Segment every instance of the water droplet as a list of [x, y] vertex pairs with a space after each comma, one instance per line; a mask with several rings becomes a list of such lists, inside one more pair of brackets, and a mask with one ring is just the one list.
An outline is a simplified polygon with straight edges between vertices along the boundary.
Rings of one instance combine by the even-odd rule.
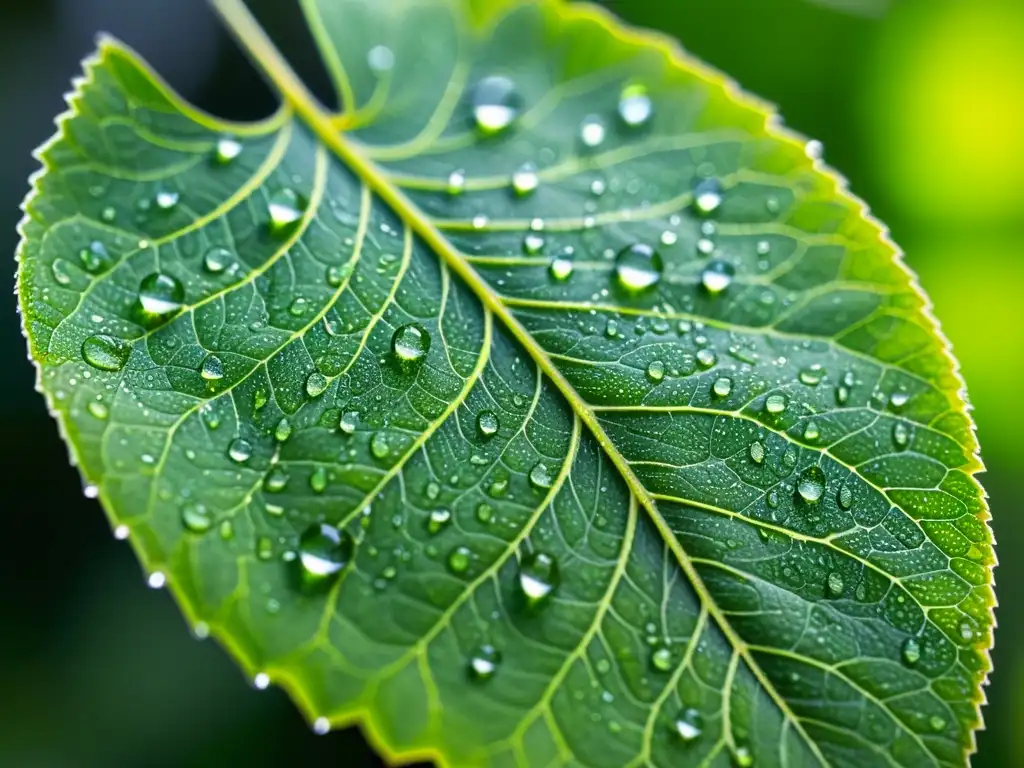
[[313, 732], [317, 735], [326, 735], [330, 730], [330, 721], [325, 717], [319, 717], [314, 720], [312, 727]]
[[449, 175], [447, 182], [447, 193], [452, 196], [460, 195], [464, 192], [466, 183], [466, 175], [464, 169], [454, 169]]
[[449, 569], [454, 573], [459, 574], [465, 573], [468, 569], [470, 565], [472, 557], [472, 552], [467, 546], [458, 546], [450, 552], [447, 561]]
[[649, 121], [653, 113], [653, 105], [645, 86], [639, 83], [630, 83], [621, 92], [618, 104], [618, 112], [623, 122], [630, 127], [642, 126]]
[[231, 251], [223, 247], [218, 246], [210, 249], [204, 256], [204, 268], [209, 272], [213, 274], [218, 274], [224, 271], [233, 261], [233, 255]]
[[946, 722], [942, 717], [936, 715], [929, 718], [929, 724], [933, 731], [937, 732], [941, 732], [945, 728]]
[[825, 374], [823, 367], [819, 364], [813, 364], [799, 371], [799, 380], [805, 385], [813, 387], [817, 386], [822, 380]]
[[717, 357], [715, 351], [709, 348], [702, 348], [697, 351], [696, 355], [696, 359], [701, 368], [707, 369], [713, 367], [717, 362]]
[[484, 644], [477, 647], [470, 656], [469, 663], [469, 672], [475, 679], [482, 680], [486, 680], [491, 678], [496, 673], [501, 662], [501, 654], [491, 644]]
[[732, 265], [725, 262], [716, 260], [709, 263], [704, 269], [701, 274], [701, 283], [707, 293], [714, 295], [718, 295], [727, 289], [730, 285], [734, 277], [735, 271]]
[[901, 410], [906, 405], [910, 398], [909, 394], [905, 392], [897, 392], [892, 393], [889, 402], [890, 406], [895, 410]]
[[902, 422], [897, 422], [893, 428], [892, 435], [893, 441], [896, 447], [901, 450], [908, 447], [910, 440], [910, 432], [906, 424]]
[[204, 505], [196, 503], [188, 503], [183, 506], [181, 512], [181, 520], [184, 527], [188, 530], [194, 533], [203, 533], [209, 530], [212, 526], [214, 522], [211, 515]]
[[103, 402], [97, 401], [90, 401], [86, 407], [90, 415], [99, 420], [106, 420], [109, 416], [109, 408]]
[[574, 268], [573, 260], [564, 256], [557, 256], [549, 263], [549, 273], [556, 281], [565, 281], [572, 275]]
[[231, 460], [237, 463], [243, 463], [249, 460], [252, 456], [253, 448], [249, 442], [239, 437], [231, 442], [228, 449], [228, 455]]
[[155, 199], [156, 207], [162, 210], [169, 210], [175, 207], [179, 201], [180, 196], [178, 192], [173, 190], [159, 190], [156, 194]]
[[750, 446], [749, 451], [750, 459], [757, 464], [761, 464], [765, 457], [765, 449], [763, 444], [759, 441], [755, 441]]
[[481, 411], [477, 417], [477, 428], [480, 435], [485, 438], [491, 437], [497, 433], [500, 425], [498, 418], [492, 411]]
[[600, 117], [591, 115], [585, 118], [580, 125], [580, 138], [583, 144], [589, 148], [595, 148], [599, 146], [604, 142], [606, 135], [606, 129], [604, 124]]
[[349, 411], [342, 414], [339, 423], [339, 428], [341, 432], [347, 435], [350, 435], [354, 433], [358, 424], [359, 416], [358, 412], [353, 411]]
[[642, 244], [634, 244], [621, 250], [616, 258], [615, 271], [619, 283], [622, 287], [631, 292], [642, 292], [655, 286], [661, 279], [663, 268], [663, 262], [659, 253], [649, 246]]
[[416, 323], [410, 323], [400, 327], [394, 332], [391, 342], [392, 351], [396, 360], [402, 366], [411, 367], [415, 366], [423, 361], [429, 350], [431, 342], [431, 338], [428, 332], [423, 326]]
[[513, 189], [517, 195], [522, 196], [528, 195], [538, 187], [539, 183], [539, 179], [536, 168], [533, 164], [527, 163], [515, 171], [512, 177], [512, 183]]
[[534, 608], [548, 599], [560, 582], [560, 575], [556, 557], [543, 552], [534, 552], [524, 556], [520, 562], [518, 578], [519, 589], [529, 605]]
[[351, 560], [354, 553], [355, 545], [351, 535], [333, 526], [325, 524], [315, 524], [308, 527], [299, 538], [298, 555], [304, 578], [314, 581], [321, 581], [340, 572]]
[[530, 472], [529, 477], [531, 483], [535, 488], [542, 489], [547, 489], [551, 487], [554, 482], [549, 469], [543, 462], [539, 462], [533, 466]]
[[665, 375], [665, 366], [663, 362], [659, 360], [654, 360], [649, 363], [646, 370], [647, 377], [653, 382], [659, 382], [663, 380]]
[[307, 201], [295, 191], [285, 187], [273, 193], [268, 200], [269, 227], [271, 232], [275, 234], [283, 234], [300, 219], [307, 205]]
[[522, 107], [522, 100], [511, 80], [503, 76], [490, 76], [484, 78], [477, 83], [472, 93], [472, 113], [477, 128], [486, 135], [492, 135], [509, 127], [519, 115]]
[[908, 666], [914, 666], [921, 659], [921, 645], [918, 639], [914, 637], [909, 637], [903, 642], [901, 651], [903, 660]]
[[702, 735], [703, 723], [702, 717], [696, 709], [688, 708], [680, 711], [675, 721], [675, 729], [680, 738], [685, 742], [690, 742], [695, 740]]
[[288, 475], [281, 467], [275, 466], [268, 473], [264, 481], [264, 489], [269, 492], [274, 493], [283, 491], [287, 484], [289, 479]]
[[848, 485], [844, 483], [840, 488], [838, 493], [837, 500], [840, 507], [845, 510], [848, 510], [852, 507], [853, 497], [852, 491]]
[[107, 206], [102, 209], [101, 214], [101, 219], [105, 222], [109, 223], [113, 222], [116, 218], [117, 213], [115, 209], [111, 206]]
[[816, 503], [820, 501], [826, 489], [827, 481], [824, 473], [821, 468], [815, 465], [807, 468], [801, 474], [797, 482], [797, 491], [800, 497], [807, 503]]
[[253, 681], [254, 687], [258, 690], [264, 690], [268, 688], [270, 684], [270, 677], [265, 673], [262, 672], [255, 675]]
[[88, 337], [82, 344], [81, 352], [85, 361], [94, 368], [105, 371], [120, 371], [126, 364], [130, 356], [131, 348], [127, 342], [105, 334], [99, 334]]
[[216, 144], [214, 158], [217, 163], [223, 165], [229, 164], [241, 154], [243, 147], [241, 143], [233, 138], [229, 137], [221, 137]]
[[166, 584], [166, 575], [160, 571], [154, 571], [149, 576], [147, 580], [147, 585], [152, 589], [162, 589]]
[[56, 282], [60, 285], [67, 286], [71, 281], [71, 276], [68, 272], [70, 265], [66, 260], [57, 257], [51, 265], [51, 271]]
[[751, 768], [754, 764], [754, 758], [750, 748], [745, 745], [737, 745], [734, 750], [733, 755], [733, 760], [737, 768]]
[[284, 442], [288, 440], [293, 432], [291, 422], [286, 417], [282, 417], [275, 426], [274, 437], [277, 442]]
[[837, 571], [832, 571], [827, 578], [827, 586], [829, 594], [834, 597], [841, 595], [844, 589], [844, 581], [842, 575]]
[[112, 260], [103, 243], [97, 241], [93, 241], [88, 248], [84, 248], [79, 251], [79, 260], [85, 270], [91, 274], [99, 274], [109, 269], [112, 265]]
[[184, 287], [177, 279], [169, 275], [157, 272], [149, 275], [140, 282], [138, 302], [144, 320], [151, 322], [163, 319], [180, 309], [184, 300]]
[[707, 215], [718, 209], [723, 199], [721, 183], [716, 179], [710, 178], [701, 180], [694, 186], [693, 193], [694, 207], [699, 214]]
[[376, 73], [381, 73], [390, 71], [394, 65], [394, 54], [392, 50], [385, 45], [379, 44], [371, 47], [367, 54], [367, 63], [370, 69]]
[[370, 443], [370, 450], [372, 455], [378, 459], [384, 459], [388, 457], [391, 449], [387, 434], [386, 432], [381, 431], [373, 434]]
[[816, 441], [820, 436], [820, 431], [816, 422], [812, 420], [805, 425], [803, 436], [806, 441]]
[[326, 390], [330, 383], [326, 376], [317, 371], [313, 371], [306, 379], [305, 387], [307, 395], [312, 398], [319, 397]]
[[674, 662], [674, 655], [669, 647], [662, 645], [654, 649], [651, 656], [651, 664], [657, 670], [663, 672], [667, 672], [672, 670]]
[[535, 233], [529, 233], [524, 237], [523, 244], [523, 249], [524, 253], [532, 255], [540, 252], [543, 248], [546, 242], [544, 237]]
[[451, 519], [451, 514], [449, 510], [445, 509], [438, 509], [431, 512], [427, 523], [428, 532], [436, 535], [450, 523]]
[[319, 465], [312, 472], [309, 479], [309, 485], [312, 490], [317, 493], [321, 493], [326, 489], [328, 480], [327, 470], [324, 466]]
[[209, 381], [216, 381], [222, 379], [224, 375], [224, 370], [222, 361], [216, 356], [211, 354], [206, 357], [203, 362], [200, 369], [200, 374], [203, 379]]
[[715, 380], [712, 387], [713, 395], [723, 398], [729, 396], [732, 390], [732, 380], [727, 377], [720, 377]]
[[777, 393], [767, 396], [765, 403], [765, 409], [769, 414], [778, 415], [784, 412], [788, 406], [786, 395]]
[[300, 317], [306, 313], [309, 303], [304, 297], [298, 296], [292, 300], [289, 306], [289, 311], [292, 316]]

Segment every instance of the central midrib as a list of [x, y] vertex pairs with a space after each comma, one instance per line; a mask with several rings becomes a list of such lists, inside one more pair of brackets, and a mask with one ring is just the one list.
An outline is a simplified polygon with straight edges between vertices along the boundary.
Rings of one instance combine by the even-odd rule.
[[709, 613], [753, 675], [805, 741], [822, 765], [829, 765], [816, 742], [809, 736], [798, 719], [753, 658], [746, 643], [736, 632], [709, 593], [694, 565], [660, 512], [656, 503], [607, 434], [594, 412], [496, 293], [423, 213], [368, 160], [338, 132], [328, 115], [288, 63], [241, 0], [209, 0], [257, 64], [324, 143], [433, 249], [449, 268], [462, 279], [478, 298], [505, 326], [527, 351], [541, 370], [555, 384], [618, 470], [632, 492], [648, 512], [650, 518]]

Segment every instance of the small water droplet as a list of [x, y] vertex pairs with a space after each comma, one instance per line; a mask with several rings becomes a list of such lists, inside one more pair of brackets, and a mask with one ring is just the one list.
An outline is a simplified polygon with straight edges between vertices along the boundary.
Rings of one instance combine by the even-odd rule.
[[219, 274], [232, 264], [233, 260], [233, 255], [231, 251], [224, 247], [216, 246], [207, 251], [203, 260], [204, 268], [209, 272], [213, 274]]
[[243, 463], [247, 461], [251, 458], [253, 450], [251, 443], [241, 438], [237, 438], [230, 443], [228, 450], [228, 455], [231, 460], [237, 463]]
[[288, 475], [281, 467], [275, 466], [268, 473], [264, 481], [264, 489], [269, 492], [274, 493], [283, 491], [287, 484], [289, 479]]
[[340, 572], [351, 560], [354, 554], [355, 544], [350, 534], [333, 526], [325, 524], [314, 524], [305, 529], [299, 539], [298, 558], [305, 579], [309, 582], [320, 582]]
[[899, 411], [906, 405], [910, 398], [909, 393], [897, 391], [892, 394], [889, 400], [889, 404], [893, 410]]
[[825, 374], [823, 367], [819, 364], [813, 364], [802, 369], [798, 375], [800, 382], [808, 386], [815, 387], [821, 382]]
[[503, 76], [490, 76], [484, 78], [477, 83], [472, 92], [472, 111], [474, 122], [481, 133], [488, 135], [495, 134], [508, 128], [518, 116], [522, 108], [522, 100], [511, 80]]
[[142, 280], [139, 287], [138, 306], [144, 321], [148, 323], [163, 320], [181, 308], [184, 300], [184, 288], [180, 281], [172, 276], [158, 272], [149, 275]]
[[222, 379], [224, 375], [224, 370], [222, 361], [216, 356], [211, 354], [206, 357], [203, 362], [200, 369], [200, 374], [203, 379], [209, 381], [216, 381]]
[[253, 681], [254, 687], [258, 690], [264, 690], [268, 688], [270, 684], [270, 677], [265, 673], [262, 672], [255, 675]]
[[564, 281], [570, 278], [574, 269], [574, 265], [572, 260], [564, 256], [557, 256], [551, 260], [549, 267], [549, 273], [554, 280], [559, 281]]
[[81, 352], [85, 361], [94, 368], [105, 371], [120, 371], [128, 361], [131, 351], [131, 347], [127, 342], [106, 334], [98, 334], [89, 337], [82, 343]]
[[109, 269], [112, 265], [112, 260], [103, 243], [94, 240], [88, 247], [80, 250], [78, 255], [83, 268], [91, 274], [99, 274]]
[[431, 337], [429, 333], [423, 326], [416, 323], [410, 323], [397, 328], [392, 337], [391, 346], [395, 360], [402, 366], [408, 368], [421, 364], [430, 349]]
[[93, 400], [89, 402], [86, 407], [90, 415], [99, 420], [106, 420], [109, 416], [109, 408], [102, 402]]
[[556, 558], [552, 555], [542, 552], [534, 552], [523, 556], [520, 563], [518, 577], [519, 588], [528, 605], [535, 607], [545, 602], [560, 584], [560, 574]]
[[929, 718], [929, 724], [933, 731], [937, 732], [941, 732], [945, 728], [946, 722], [942, 717], [936, 715]]
[[832, 571], [827, 578], [827, 588], [830, 595], [834, 597], [841, 595], [844, 589], [844, 580], [842, 574], [837, 571]]
[[915, 666], [920, 659], [922, 652], [920, 641], [914, 637], [908, 637], [902, 644], [901, 652], [903, 661], [909, 666]]
[[853, 498], [852, 490], [845, 482], [840, 488], [838, 492], [837, 501], [840, 507], [845, 510], [849, 510], [852, 506]]
[[293, 431], [291, 423], [286, 417], [282, 417], [275, 426], [274, 437], [277, 442], [284, 442], [289, 439]]
[[663, 362], [659, 360], [654, 360], [649, 363], [646, 370], [647, 377], [653, 382], [659, 382], [663, 380], [665, 375], [665, 366]]
[[394, 65], [394, 53], [390, 48], [381, 44], [371, 47], [367, 54], [367, 63], [370, 69], [378, 74], [390, 71]]
[[674, 662], [674, 655], [669, 647], [662, 645], [655, 648], [651, 655], [651, 664], [657, 670], [663, 672], [667, 672], [672, 670]]
[[370, 441], [370, 450], [372, 455], [378, 459], [384, 459], [388, 457], [391, 449], [387, 434], [386, 432], [380, 431], [373, 434]]
[[451, 571], [456, 574], [461, 574], [466, 572], [470, 565], [472, 557], [472, 552], [467, 546], [458, 546], [450, 552], [447, 561], [448, 566]]
[[101, 218], [104, 222], [111, 223], [116, 219], [117, 214], [116, 209], [110, 206], [107, 206], [102, 209], [101, 214]]
[[273, 193], [268, 200], [269, 228], [273, 234], [284, 234], [300, 219], [304, 212], [308, 203], [300, 194], [289, 188], [283, 188]]
[[660, 281], [663, 269], [663, 262], [659, 253], [649, 246], [642, 244], [634, 244], [621, 250], [616, 258], [615, 271], [619, 284], [629, 292], [638, 293], [652, 288]]
[[618, 112], [622, 120], [627, 126], [634, 127], [642, 126], [650, 120], [653, 114], [653, 105], [645, 86], [639, 83], [629, 83], [621, 92], [618, 104]]
[[327, 470], [324, 466], [319, 465], [312, 472], [309, 479], [309, 487], [316, 493], [321, 493], [326, 489], [328, 480]]
[[327, 377], [318, 371], [314, 371], [307, 377], [305, 385], [306, 393], [310, 398], [314, 398], [318, 397], [325, 392], [330, 383]]
[[735, 271], [730, 263], [716, 260], [709, 263], [703, 270], [701, 274], [701, 283], [706, 292], [712, 296], [717, 295], [725, 291], [731, 284], [734, 277]]
[[536, 190], [539, 184], [539, 178], [536, 168], [533, 164], [527, 163], [515, 171], [512, 177], [512, 187], [516, 194], [520, 196], [524, 196], [529, 194]]
[[719, 181], [713, 178], [700, 180], [693, 188], [693, 193], [694, 207], [699, 214], [706, 215], [713, 213], [721, 205], [723, 198], [722, 187]]
[[444, 529], [451, 522], [451, 514], [449, 510], [445, 509], [438, 509], [431, 512], [427, 524], [428, 532], [435, 535]]
[[589, 148], [595, 148], [600, 146], [604, 142], [606, 135], [606, 129], [604, 124], [600, 117], [592, 115], [587, 117], [581, 122], [579, 134], [580, 139], [585, 146]]
[[717, 356], [714, 350], [710, 348], [703, 348], [698, 350], [695, 356], [697, 361], [701, 368], [708, 369], [714, 366], [717, 362]]
[[476, 679], [481, 681], [490, 679], [497, 671], [501, 662], [501, 654], [491, 644], [482, 644], [473, 651], [469, 660], [469, 673]]
[[177, 191], [164, 189], [157, 191], [155, 198], [156, 207], [164, 211], [169, 210], [175, 207], [179, 201], [180, 196]]
[[319, 717], [314, 720], [312, 727], [313, 732], [317, 735], [326, 735], [330, 730], [330, 721], [325, 717]]
[[731, 379], [727, 377], [719, 377], [713, 382], [712, 391], [715, 396], [722, 398], [727, 397], [731, 393], [733, 384]]
[[801, 474], [797, 482], [797, 491], [800, 497], [806, 502], [810, 504], [816, 503], [820, 501], [825, 492], [827, 483], [826, 476], [820, 467], [815, 465], [805, 469]]
[[680, 738], [685, 742], [692, 742], [701, 736], [703, 728], [703, 718], [697, 710], [692, 708], [687, 708], [680, 711], [675, 720], [675, 729]]
[[500, 425], [498, 418], [492, 411], [481, 411], [477, 417], [477, 428], [480, 435], [485, 439], [491, 437], [497, 433]]
[[812, 420], [805, 425], [803, 436], [806, 441], [816, 441], [820, 436], [820, 431], [816, 422]]
[[765, 457], [765, 449], [763, 444], [759, 441], [755, 441], [750, 446], [749, 451], [750, 459], [757, 464], [761, 464]]
[[221, 137], [218, 141], [216, 145], [214, 156], [215, 161], [221, 165], [225, 165], [229, 164], [241, 154], [243, 147], [241, 143], [232, 137]]
[[354, 433], [358, 424], [359, 416], [358, 412], [353, 411], [343, 412], [340, 418], [339, 425], [339, 429], [343, 434], [350, 435]]
[[765, 403], [765, 409], [769, 414], [776, 415], [782, 414], [787, 409], [787, 397], [783, 394], [777, 393], [767, 396]]
[[529, 478], [531, 483], [535, 488], [542, 489], [547, 489], [551, 487], [554, 482], [549, 469], [546, 464], [542, 462], [537, 462], [530, 471]]
[[197, 503], [186, 503], [181, 510], [181, 520], [184, 527], [188, 530], [194, 533], [204, 533], [212, 527], [214, 520], [204, 505]]
[[447, 182], [447, 193], [452, 196], [456, 196], [461, 194], [465, 191], [466, 179], [466, 175], [464, 169], [455, 169], [449, 174]]
[[147, 585], [152, 589], [160, 589], [164, 587], [166, 583], [166, 575], [160, 571], [154, 571], [149, 576], [147, 580]]
[[753, 754], [748, 746], [744, 745], [737, 745], [734, 750], [733, 755], [733, 760], [737, 768], [751, 768], [754, 764], [754, 759]]
[[910, 440], [910, 431], [905, 423], [901, 422], [897, 422], [894, 426], [892, 432], [893, 441], [896, 447], [901, 450], [908, 447]]

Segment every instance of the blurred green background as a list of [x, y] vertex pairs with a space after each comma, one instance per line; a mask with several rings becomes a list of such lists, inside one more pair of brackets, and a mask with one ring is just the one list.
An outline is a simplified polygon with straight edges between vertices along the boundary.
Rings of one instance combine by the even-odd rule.
[[[1014, 405], [1024, 363], [1024, 0], [895, 0], [882, 15], [841, 13], [824, 6], [880, 6], [878, 0], [607, 0], [606, 4], [628, 21], [675, 34], [690, 51], [730, 74], [744, 87], [778, 104], [788, 126], [825, 143], [827, 159], [888, 225], [931, 297], [968, 380], [988, 472], [982, 478], [991, 500], [1003, 564], [997, 574], [1002, 596], [994, 675], [974, 766], [1024, 765], [1024, 623], [1013, 609], [1015, 585], [1024, 577], [1024, 560], [1011, 555], [1024, 540], [1024, 526], [1014, 516], [1024, 410]], [[14, 296], [6, 294], [0, 324], [0, 354], [8, 361], [0, 404], [4, 482], [8, 497], [0, 570], [0, 766], [272, 766], [311, 763], [347, 766], [380, 765], [355, 730], [315, 738], [280, 691], [254, 692], [219, 647], [192, 639], [168, 595], [147, 590], [130, 549], [114, 541], [96, 504], [81, 497], [80, 484], [38, 395], [15, 315]], [[236, 119], [263, 116], [273, 109], [272, 97], [201, 0], [6, 0], [0, 3], [0, 104], [4, 105], [0, 165], [0, 251], [14, 254], [19, 205], [36, 164], [29, 151], [52, 133], [52, 120], [97, 31], [109, 31], [142, 52], [185, 96], [213, 112]], [[253, 7], [321, 93], [326, 86], [292, 0], [252, 0]]]

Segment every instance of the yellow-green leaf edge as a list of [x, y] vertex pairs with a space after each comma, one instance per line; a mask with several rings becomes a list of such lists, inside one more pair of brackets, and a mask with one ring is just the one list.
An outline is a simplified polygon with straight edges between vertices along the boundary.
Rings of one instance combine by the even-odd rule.
[[[331, 115], [316, 102], [239, 0], [210, 0], [262, 68], [284, 96], [277, 112], [262, 121], [242, 123], [223, 120], [188, 103], [128, 45], [103, 33], [97, 39], [97, 51], [82, 61], [83, 75], [72, 79], [73, 90], [64, 96], [69, 108], [55, 119], [57, 132], [32, 153], [43, 166], [30, 177], [30, 190], [21, 206], [24, 215], [17, 228], [20, 239], [15, 255], [18, 266], [16, 283], [23, 334], [29, 342], [29, 358], [36, 365], [36, 390], [43, 394], [41, 365], [34, 357], [28, 323], [27, 292], [22, 291], [24, 258], [33, 201], [41, 192], [40, 181], [49, 169], [45, 151], [66, 136], [66, 122], [78, 115], [83, 90], [93, 82], [94, 68], [110, 57], [123, 57], [148, 78], [150, 87], [192, 120], [211, 129], [243, 136], [270, 131], [294, 115], [306, 118], [312, 130], [346, 161], [357, 160], [355, 171], [372, 170], [372, 162], [361, 158], [346, 145], [340, 133], [323, 136], [323, 130], [345, 127], [345, 115]], [[709, 90], [716, 90], [733, 103], [763, 120], [764, 135], [803, 152], [807, 139], [784, 126], [773, 105], [743, 90], [731, 77], [686, 53], [676, 39], [660, 33], [627, 26], [602, 7], [563, 0], [531, 0], [548, 6], [564, 21], [590, 21], [623, 43], [658, 51], [671, 66], [701, 80]], [[904, 255], [882, 223], [871, 214], [867, 205], [849, 191], [847, 179], [815, 158], [814, 170], [832, 184], [836, 202], [842, 202], [889, 253], [922, 303], [918, 311], [926, 318], [948, 364], [948, 372], [959, 384], [957, 413], [971, 426], [971, 444], [963, 446], [970, 455], [970, 464], [961, 468], [977, 485], [984, 523], [991, 520], [986, 494], [974, 476], [984, 471], [965, 384], [951, 346], [915, 273], [904, 263]], [[453, 765], [442, 747], [402, 749], [390, 744], [377, 723], [385, 719], [376, 707], [356, 709], [329, 718], [332, 729], [357, 724], [378, 753], [390, 764], [398, 765], [428, 760], [444, 767]], [[321, 717], [299, 682], [286, 668], [257, 666], [240, 643], [212, 623], [208, 632], [229, 652], [250, 679], [259, 672], [272, 671], [275, 684], [285, 689], [309, 722]], [[987, 702], [984, 689], [992, 669], [990, 655], [995, 624], [994, 562], [985, 566], [989, 577], [985, 592], [990, 620], [975, 648], [984, 656], [983, 682], [974, 694], [975, 716], [963, 754], [965, 766], [976, 751], [976, 732], [984, 728], [982, 708]], [[484, 31], [523, 0], [463, 0], [474, 28]], [[400, 209], [413, 207], [383, 179], [363, 179], [386, 202]], [[49, 409], [67, 446], [72, 465], [79, 466], [76, 449], [61, 413], [48, 402]], [[201, 620], [171, 578], [167, 584], [190, 627]], [[423, 216], [411, 225], [429, 244], [446, 243], [443, 235]], [[563, 392], [571, 386], [554, 367], [539, 359], [535, 361]], [[144, 569], [150, 569], [143, 542], [134, 537], [129, 540]], [[112, 526], [118, 525], [117, 515], [100, 492], [98, 498]], [[526, 334], [513, 319], [510, 330], [517, 338]], [[474, 273], [471, 266], [454, 270], [462, 277]], [[990, 526], [986, 525], [991, 545], [996, 545]], [[495, 313], [504, 321], [506, 312]], [[598, 441], [607, 448], [599, 433]]]

